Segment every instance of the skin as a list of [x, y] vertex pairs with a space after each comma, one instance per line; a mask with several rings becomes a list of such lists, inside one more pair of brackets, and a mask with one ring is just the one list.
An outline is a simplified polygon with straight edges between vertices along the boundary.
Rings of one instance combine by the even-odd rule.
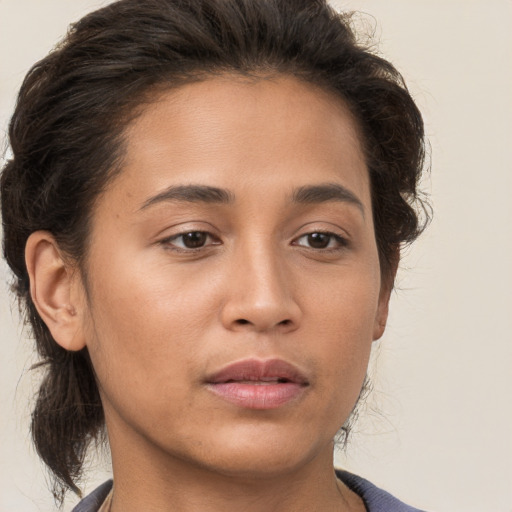
[[[372, 218], [369, 179], [356, 124], [343, 102], [328, 92], [285, 76], [250, 80], [226, 75], [189, 85], [162, 95], [127, 129], [124, 168], [94, 205], [85, 283], [48, 232], [33, 233], [26, 248], [33, 300], [57, 342], [70, 351], [88, 347], [99, 384], [111, 446], [115, 483], [112, 511], [267, 511], [365, 510], [362, 501], [335, 478], [333, 471], [333, 437], [352, 412], [365, 377], [372, 341], [380, 337], [385, 327], [390, 288], [381, 278]], [[273, 410], [250, 410], [229, 403], [209, 391], [204, 379], [228, 364], [246, 359], [283, 359], [299, 368], [309, 383], [295, 399]], [[198, 200], [196, 190], [169, 188], [190, 186], [222, 188], [229, 201]], [[205, 232], [196, 249], [186, 248], [182, 233]], [[300, 187], [323, 187], [314, 198], [297, 197]]]

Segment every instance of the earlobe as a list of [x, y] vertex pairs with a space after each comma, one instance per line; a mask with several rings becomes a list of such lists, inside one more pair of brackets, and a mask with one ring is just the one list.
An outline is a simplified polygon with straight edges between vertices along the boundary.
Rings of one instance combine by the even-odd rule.
[[57, 243], [52, 234], [46, 231], [38, 231], [31, 234], [27, 241], [25, 252], [25, 258], [30, 281], [30, 293], [36, 309], [57, 343], [66, 350], [75, 351], [80, 350], [85, 347], [85, 338], [83, 334], [82, 315], [79, 305], [79, 300], [75, 290], [76, 273], [63, 257]]
[[379, 299], [379, 303], [374, 325], [373, 340], [374, 342], [383, 336], [386, 327], [388, 315], [390, 295], [391, 289], [387, 291], [381, 291], [381, 295]]

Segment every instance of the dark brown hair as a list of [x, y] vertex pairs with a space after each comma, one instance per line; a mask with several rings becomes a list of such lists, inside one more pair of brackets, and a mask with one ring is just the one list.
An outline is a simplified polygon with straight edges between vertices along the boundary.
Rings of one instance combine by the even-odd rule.
[[22, 85], [9, 129], [12, 158], [6, 162], [1, 178], [1, 191], [5, 257], [15, 276], [15, 291], [30, 323], [45, 372], [32, 418], [32, 434], [38, 453], [54, 474], [56, 497], [68, 488], [76, 491], [87, 446], [103, 432], [103, 411], [87, 349], [69, 353], [55, 342], [32, 302], [23, 251], [29, 234], [38, 230], [50, 230], [63, 250], [82, 268], [86, 259], [90, 212], [95, 199], [122, 164], [124, 129], [158, 90], [177, 87], [185, 83], [224, 73], [248, 75], [289, 74], [332, 91], [346, 102], [360, 126], [369, 169], [376, 236], [383, 278], [391, 278], [400, 245], [414, 240], [420, 232], [417, 186], [424, 159], [424, 136], [422, 118], [395, 67], [357, 42], [350, 25], [350, 16], [337, 14], [322, 0], [121, 0], [92, 13], [71, 27], [67, 36], [52, 53], [32, 67]]

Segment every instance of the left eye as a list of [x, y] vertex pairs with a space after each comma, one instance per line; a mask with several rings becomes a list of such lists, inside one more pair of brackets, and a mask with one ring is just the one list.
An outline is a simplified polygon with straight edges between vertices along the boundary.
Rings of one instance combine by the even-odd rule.
[[331, 249], [340, 248], [346, 246], [347, 244], [346, 240], [338, 235], [332, 233], [315, 232], [304, 235], [298, 238], [293, 244], [314, 249]]
[[189, 231], [191, 232], [180, 233], [164, 240], [165, 245], [170, 245], [178, 249], [199, 249], [208, 245], [212, 245], [218, 243], [218, 241], [214, 239], [212, 235], [204, 231]]

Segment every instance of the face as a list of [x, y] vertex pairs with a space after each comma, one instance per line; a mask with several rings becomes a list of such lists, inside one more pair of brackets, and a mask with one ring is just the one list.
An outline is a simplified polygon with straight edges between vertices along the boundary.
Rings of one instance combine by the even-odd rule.
[[150, 452], [164, 460], [193, 465], [226, 474], [283, 472], [294, 469], [318, 457], [332, 457], [332, 438], [354, 408], [365, 374], [372, 341], [382, 334], [389, 292], [382, 288], [372, 217], [369, 180], [355, 123], [341, 100], [315, 87], [284, 77], [251, 81], [225, 76], [186, 86], [163, 96], [137, 119], [126, 133], [126, 156], [122, 170], [95, 205], [87, 267], [87, 298], [82, 329], [100, 386], [114, 458], [136, 446], [139, 458]]

